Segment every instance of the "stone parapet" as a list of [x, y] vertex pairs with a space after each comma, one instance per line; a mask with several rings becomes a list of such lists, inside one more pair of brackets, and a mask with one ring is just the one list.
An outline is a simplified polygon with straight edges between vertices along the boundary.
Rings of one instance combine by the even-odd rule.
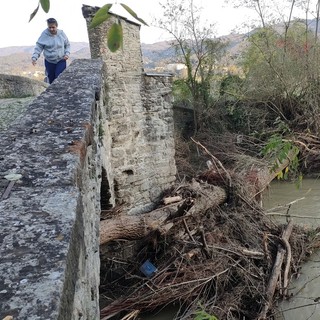
[[[29, 105], [26, 113], [11, 124], [7, 131], [1, 132], [0, 161], [0, 227], [1, 231], [0, 240], [0, 319], [12, 315], [14, 320], [59, 319], [99, 319], [99, 240], [101, 161], [99, 134], [99, 109], [103, 99], [101, 95], [103, 63], [99, 60], [79, 60], [72, 63], [55, 82]], [[15, 178], [19, 180], [9, 182]]]
[[37, 96], [47, 88], [48, 84], [44, 82], [31, 79], [24, 77], [13, 75], [0, 74], [0, 99], [5, 98], [23, 98], [33, 96]]
[[[170, 75], [145, 74], [143, 70], [139, 34], [140, 26], [125, 19], [121, 19], [124, 32], [124, 49], [111, 54], [106, 45], [106, 35], [113, 17], [94, 32], [88, 32], [93, 59], [75, 60], [48, 88], [32, 101], [20, 115], [12, 118], [12, 122], [1, 131], [0, 164], [0, 320], [10, 315], [15, 320], [99, 320], [99, 226], [101, 209], [107, 210], [120, 204], [124, 214], [139, 214], [151, 210], [158, 202], [163, 191], [172, 185], [175, 180], [176, 169], [174, 157], [175, 150], [171, 86], [173, 81]], [[91, 9], [85, 6], [87, 14]], [[85, 17], [89, 23], [90, 15]]]

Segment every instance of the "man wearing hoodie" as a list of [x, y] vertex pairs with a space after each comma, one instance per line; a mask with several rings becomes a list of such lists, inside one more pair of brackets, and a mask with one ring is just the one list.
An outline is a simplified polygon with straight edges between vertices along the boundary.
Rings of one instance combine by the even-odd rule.
[[70, 44], [68, 39], [66, 35], [62, 30], [58, 29], [58, 24], [55, 18], [48, 18], [47, 21], [48, 28], [42, 32], [36, 44], [32, 58], [32, 64], [35, 65], [43, 50], [45, 60], [45, 64], [46, 74], [48, 78], [50, 85], [66, 68], [66, 61], [69, 57], [70, 53]]

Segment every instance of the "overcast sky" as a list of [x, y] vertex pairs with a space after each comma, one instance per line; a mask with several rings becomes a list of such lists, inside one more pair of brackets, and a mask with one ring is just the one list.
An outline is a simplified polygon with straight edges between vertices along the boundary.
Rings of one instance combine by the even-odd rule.
[[[88, 42], [86, 26], [81, 10], [82, 4], [102, 7], [105, 3], [116, 3], [116, 1], [104, 0], [51, 0], [51, 7], [49, 13], [45, 14], [41, 8], [30, 24], [28, 21], [31, 14], [38, 4], [38, 0], [2, 0], [1, 4], [0, 23], [0, 47], [16, 46], [23, 45], [34, 45], [40, 34], [46, 27], [46, 19], [50, 17], [56, 18], [59, 24], [59, 28], [65, 31], [70, 41], [76, 42], [81, 41]], [[204, 7], [204, 17], [217, 25], [218, 35], [228, 34], [246, 17], [242, 11], [233, 9], [230, 7], [225, 7], [223, 0], [193, 0]], [[119, 3], [123, 2], [133, 9], [138, 15], [148, 23], [152, 22], [152, 17], [159, 15], [159, 0], [120, 0]], [[151, 27], [142, 26], [141, 31], [141, 42], [147, 43], [151, 43], [159, 41], [159, 37], [164, 37], [162, 30]], [[117, 5], [118, 9], [121, 6]]]
[[[117, 1], [111, 0], [51, 0], [51, 7], [49, 13], [45, 14], [41, 8], [37, 14], [31, 22], [28, 22], [30, 15], [36, 7], [39, 0], [1, 0], [0, 25], [0, 47], [34, 45], [40, 34], [46, 27], [46, 19], [50, 17], [56, 18], [59, 24], [59, 29], [64, 30], [70, 41], [75, 42], [83, 41], [88, 42], [86, 24], [81, 11], [82, 4], [100, 7], [107, 3], [117, 3]], [[225, 4], [225, 0], [194, 0], [194, 3], [203, 7], [203, 19], [216, 24], [217, 36], [225, 35], [230, 33], [248, 21], [250, 14], [253, 15], [252, 11], [241, 9], [235, 9]], [[159, 5], [159, 0], [120, 0], [119, 3], [123, 2], [133, 9], [137, 14], [140, 17], [150, 24], [153, 17], [161, 15], [161, 11]], [[143, 26], [141, 28], [141, 42], [148, 43], [153, 43], [161, 40], [165, 40], [165, 36], [161, 30], [156, 28]], [[119, 4], [112, 9], [121, 8]], [[120, 14], [123, 12], [115, 12]]]

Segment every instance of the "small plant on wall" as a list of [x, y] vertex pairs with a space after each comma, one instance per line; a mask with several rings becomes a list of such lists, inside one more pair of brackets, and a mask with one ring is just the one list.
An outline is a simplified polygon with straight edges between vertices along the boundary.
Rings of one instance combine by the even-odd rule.
[[[108, 32], [107, 38], [108, 43], [108, 47], [112, 52], [116, 52], [120, 48], [122, 48], [123, 40], [123, 32], [119, 17], [116, 22], [114, 22]], [[109, 11], [113, 5], [112, 3], [108, 3], [102, 7], [97, 11], [90, 24], [90, 28], [94, 28], [110, 18], [112, 15], [117, 17], [117, 14], [110, 14]], [[38, 11], [40, 6], [44, 12], [48, 13], [50, 9], [50, 0], [39, 0], [38, 4], [35, 10], [31, 13], [30, 17], [29, 22], [34, 18]], [[147, 23], [142, 19], [128, 6], [126, 4], [120, 3], [121, 6], [134, 18], [143, 24], [147, 26]]]

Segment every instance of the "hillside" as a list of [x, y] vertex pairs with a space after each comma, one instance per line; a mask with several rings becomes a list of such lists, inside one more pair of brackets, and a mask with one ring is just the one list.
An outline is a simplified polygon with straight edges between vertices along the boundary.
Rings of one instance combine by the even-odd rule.
[[[0, 63], [1, 73], [7, 74], [27, 76], [30, 77], [35, 77], [42, 76], [44, 67], [43, 58], [39, 59], [37, 66], [34, 67], [31, 63], [31, 56], [33, 52], [34, 46], [14, 46], [10, 47], [0, 48]], [[144, 64], [147, 69], [152, 69], [159, 65], [163, 61], [168, 60], [174, 56], [174, 52], [170, 47], [170, 42], [159, 42], [152, 44], [142, 44], [142, 48]], [[69, 63], [76, 59], [90, 58], [90, 53], [89, 44], [85, 42], [71, 42], [71, 53]]]
[[[33, 66], [31, 63], [31, 56], [34, 50], [34, 46], [12, 46], [8, 47], [0, 48], [0, 69], [2, 74], [18, 75], [40, 80], [40, 79], [44, 78], [44, 62], [42, 58], [39, 59], [37, 65]], [[71, 52], [70, 63], [75, 59], [90, 58], [90, 51], [88, 43], [82, 42], [71, 42]]]
[[[41, 57], [35, 67], [31, 63], [31, 56], [33, 52], [34, 46], [14, 46], [10, 47], [0, 48], [0, 63], [1, 73], [7, 74], [24, 76], [37, 79], [44, 77], [44, 65], [43, 60]], [[163, 41], [150, 44], [141, 44], [144, 67], [146, 71], [154, 70], [158, 69], [167, 71], [166, 66], [171, 63], [171, 64], [177, 62], [174, 60], [175, 52], [169, 41]], [[71, 42], [71, 54], [69, 63], [76, 59], [90, 58], [90, 53], [89, 44], [85, 42]], [[224, 40], [230, 41], [230, 50], [237, 51], [238, 46], [242, 43], [245, 37], [244, 35], [233, 34], [225, 37]]]
[[[34, 47], [35, 46], [14, 46], [10, 47], [0, 48], [0, 63], [1, 73], [8, 74], [25, 76], [37, 79], [44, 77], [44, 68], [43, 59], [39, 59], [38, 64], [34, 67], [31, 63], [31, 57]], [[173, 71], [168, 69], [168, 65], [179, 61], [175, 61], [175, 52], [168, 40], [151, 44], [141, 44], [144, 67], [146, 71], [153, 71], [157, 70], [166, 71]], [[246, 38], [256, 30], [252, 30], [249, 34], [242, 34], [234, 33], [221, 37], [221, 40], [228, 43], [227, 52], [227, 56], [237, 56], [246, 44]], [[71, 54], [69, 63], [76, 59], [90, 58], [90, 53], [89, 44], [85, 42], [71, 42]], [[308, 20], [308, 28], [314, 32], [316, 28], [316, 20]], [[279, 25], [274, 26], [280, 33], [283, 28]]]

